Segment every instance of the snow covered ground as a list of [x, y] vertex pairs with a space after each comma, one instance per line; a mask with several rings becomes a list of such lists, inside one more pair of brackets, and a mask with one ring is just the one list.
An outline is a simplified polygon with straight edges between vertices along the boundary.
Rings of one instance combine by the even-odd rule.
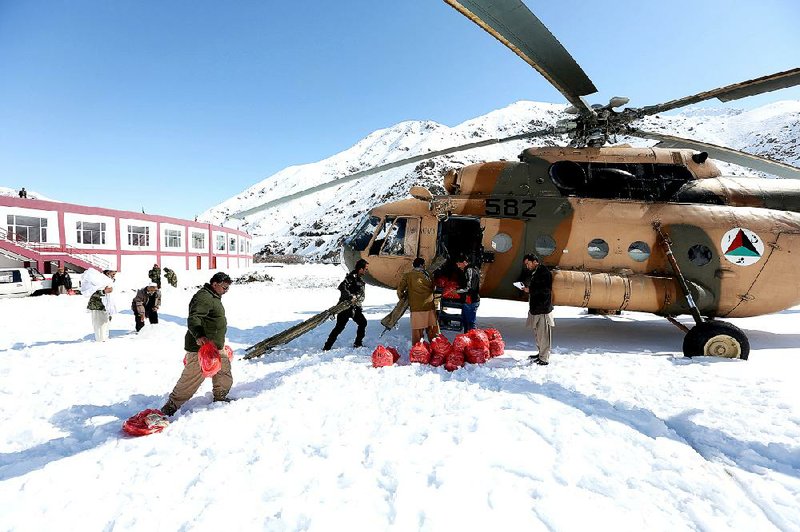
[[[242, 349], [335, 303], [342, 269], [330, 265], [263, 267], [276, 282], [233, 286], [223, 299], [229, 318], [228, 342], [235, 350], [233, 404], [211, 404], [210, 381], [177, 415], [164, 433], [133, 439], [120, 432], [122, 421], [144, 408], [160, 407], [180, 373], [187, 302], [209, 272], [180, 273], [180, 288], [165, 287], [160, 323], [134, 335], [130, 309], [113, 318], [110, 342], [94, 344], [85, 297], [73, 296], [1, 299], [0, 365], [0, 530], [526, 530], [800, 530], [800, 336], [796, 324], [800, 308], [765, 317], [735, 320], [748, 334], [753, 347], [749, 361], [680, 357], [681, 332], [663, 319], [630, 313], [611, 318], [588, 316], [578, 309], [556, 309], [555, 352], [548, 368], [525, 364], [533, 344], [524, 326], [525, 303], [484, 300], [479, 310], [479, 326], [497, 326], [507, 340], [506, 356], [455, 371], [407, 364], [408, 316], [381, 339], [379, 319], [394, 306], [393, 292], [368, 286], [365, 312], [369, 320], [365, 349], [350, 349], [356, 328], [352, 321], [330, 353], [320, 350], [332, 322], [255, 362], [241, 359]], [[373, 369], [369, 354], [378, 341], [399, 347], [404, 356], [399, 366]], [[146, 275], [120, 274], [116, 291], [125, 309]]]

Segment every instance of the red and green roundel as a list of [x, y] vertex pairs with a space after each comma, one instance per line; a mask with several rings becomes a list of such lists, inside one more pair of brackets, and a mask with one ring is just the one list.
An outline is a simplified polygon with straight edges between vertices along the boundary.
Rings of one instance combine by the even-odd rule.
[[723, 254], [727, 260], [736, 265], [743, 266], [748, 266], [758, 262], [764, 252], [764, 243], [755, 233], [745, 228], [735, 228], [726, 232], [721, 239], [721, 249]]

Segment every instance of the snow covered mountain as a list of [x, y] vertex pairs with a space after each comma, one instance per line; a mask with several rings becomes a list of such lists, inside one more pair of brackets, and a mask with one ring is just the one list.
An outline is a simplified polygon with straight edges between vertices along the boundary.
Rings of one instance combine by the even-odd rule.
[[[534, 144], [529, 139], [479, 148], [397, 168], [324, 190], [249, 216], [244, 223], [234, 219], [228, 219], [230, 215], [353, 173], [416, 155], [491, 138], [500, 138], [552, 126], [562, 117], [563, 105], [521, 101], [452, 127], [429, 121], [408, 121], [374, 132], [350, 148], [319, 162], [288, 167], [243, 191], [200, 215], [199, 220], [244, 228], [254, 235], [254, 249], [267, 254], [298, 254], [312, 260], [331, 260], [337, 257], [341, 240], [367, 211], [377, 205], [407, 197], [410, 186], [421, 185], [434, 190], [441, 185], [443, 175], [452, 168], [487, 160], [514, 160], [522, 150]], [[643, 129], [696, 139], [768, 157], [800, 166], [800, 101], [782, 101], [751, 110], [692, 108], [680, 113], [647, 117], [638, 124]], [[543, 146], [566, 145], [566, 137], [555, 135], [536, 139], [535, 144]], [[722, 163], [720, 167], [729, 175], [760, 175], [748, 169]], [[651, 145], [655, 142], [620, 136], [617, 141], [635, 146]]]

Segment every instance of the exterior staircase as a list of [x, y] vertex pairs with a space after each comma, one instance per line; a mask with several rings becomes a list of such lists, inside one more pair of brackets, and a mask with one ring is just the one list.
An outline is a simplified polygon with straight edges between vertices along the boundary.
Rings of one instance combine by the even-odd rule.
[[51, 261], [67, 264], [73, 269], [81, 271], [91, 268], [102, 270], [109, 269], [110, 263], [100, 255], [85, 253], [81, 250], [67, 245], [56, 245], [44, 243], [22, 241], [9, 239], [6, 230], [0, 228], [0, 253], [14, 260], [37, 263], [37, 267], [40, 271], [44, 271], [44, 264]]

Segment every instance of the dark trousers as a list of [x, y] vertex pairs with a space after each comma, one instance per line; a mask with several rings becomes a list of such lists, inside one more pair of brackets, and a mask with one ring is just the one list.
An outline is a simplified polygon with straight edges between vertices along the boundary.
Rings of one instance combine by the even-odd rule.
[[464, 303], [462, 307], [462, 321], [463, 329], [465, 333], [475, 328], [477, 311], [480, 302], [470, 303], [472, 304]]
[[[158, 324], [158, 312], [150, 308], [146, 308], [145, 315], [149, 320], [150, 324]], [[139, 332], [145, 325], [144, 321], [134, 310], [134, 314], [136, 322], [136, 331]]]
[[361, 307], [354, 307], [341, 312], [337, 315], [337, 319], [335, 327], [331, 332], [323, 348], [325, 350], [331, 349], [339, 334], [343, 331], [346, 326], [348, 321], [352, 318], [358, 326], [354, 346], [361, 347], [367, 324], [367, 320], [363, 315]]

